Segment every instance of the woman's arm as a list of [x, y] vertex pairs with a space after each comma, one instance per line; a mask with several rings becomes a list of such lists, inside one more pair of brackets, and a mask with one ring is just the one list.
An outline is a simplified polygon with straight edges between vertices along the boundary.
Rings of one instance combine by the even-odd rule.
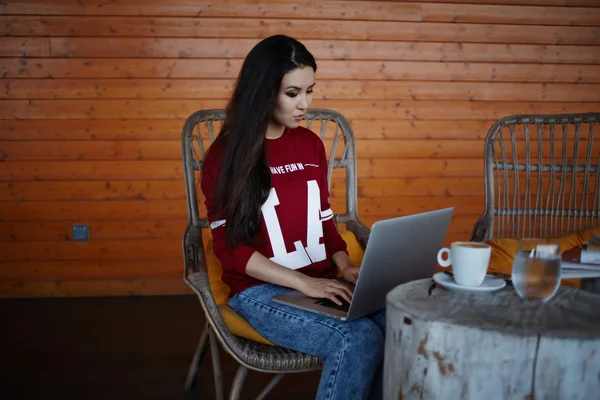
[[345, 280], [354, 284], [356, 283], [358, 276], [359, 272], [359, 268], [354, 265], [350, 260], [348, 254], [344, 251], [337, 251], [332, 257], [334, 263], [342, 274]]
[[319, 298], [327, 298], [341, 306], [341, 301], [336, 297], [341, 297], [350, 302], [353, 293], [344, 285], [335, 280], [331, 279], [314, 278], [292, 269], [286, 268], [270, 260], [258, 252], [254, 252], [246, 265], [246, 273], [252, 277], [267, 282], [295, 289], [310, 297]]

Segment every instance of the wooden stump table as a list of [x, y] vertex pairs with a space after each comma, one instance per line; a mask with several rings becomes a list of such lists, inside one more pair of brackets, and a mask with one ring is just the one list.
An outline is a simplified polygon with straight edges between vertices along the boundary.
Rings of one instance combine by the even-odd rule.
[[600, 295], [580, 290], [561, 287], [553, 298], [546, 302], [521, 300], [511, 285], [495, 293], [477, 294], [453, 293], [441, 287], [434, 288], [429, 296], [430, 278], [399, 285], [387, 295], [387, 325], [384, 368], [384, 400], [411, 399], [471, 399], [475, 400], [512, 399], [600, 399]]

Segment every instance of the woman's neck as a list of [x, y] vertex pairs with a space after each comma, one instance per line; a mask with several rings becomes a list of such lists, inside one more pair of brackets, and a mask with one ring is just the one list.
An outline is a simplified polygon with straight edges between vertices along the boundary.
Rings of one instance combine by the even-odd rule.
[[265, 135], [266, 139], [278, 139], [284, 134], [285, 128], [283, 125], [279, 124], [274, 121], [270, 121], [267, 127], [266, 133]]

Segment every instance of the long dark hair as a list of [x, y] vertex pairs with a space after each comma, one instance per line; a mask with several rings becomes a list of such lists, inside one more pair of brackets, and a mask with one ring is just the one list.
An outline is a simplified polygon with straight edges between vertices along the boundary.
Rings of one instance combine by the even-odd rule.
[[252, 243], [252, 238], [259, 228], [261, 221], [261, 205], [267, 200], [271, 186], [271, 174], [267, 163], [264, 144], [266, 131], [275, 109], [282, 79], [285, 74], [298, 67], [309, 66], [316, 72], [317, 66], [314, 58], [304, 45], [292, 38], [282, 35], [275, 35], [262, 40], [248, 54], [242, 66], [231, 98], [227, 107], [227, 115], [218, 138], [223, 141], [222, 164], [217, 193], [217, 207], [226, 217], [227, 244], [231, 247], [240, 242]]

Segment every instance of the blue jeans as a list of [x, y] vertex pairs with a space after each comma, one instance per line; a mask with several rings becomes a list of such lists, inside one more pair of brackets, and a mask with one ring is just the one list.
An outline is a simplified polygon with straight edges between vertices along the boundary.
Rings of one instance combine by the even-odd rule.
[[229, 299], [229, 305], [269, 341], [277, 345], [320, 357], [325, 360], [317, 394], [318, 400], [339, 400], [366, 399], [371, 391], [371, 397], [381, 398], [383, 357], [385, 330], [385, 310], [351, 321], [342, 321], [273, 302], [270, 297], [291, 290], [288, 288], [272, 284], [265, 284], [246, 289]]

